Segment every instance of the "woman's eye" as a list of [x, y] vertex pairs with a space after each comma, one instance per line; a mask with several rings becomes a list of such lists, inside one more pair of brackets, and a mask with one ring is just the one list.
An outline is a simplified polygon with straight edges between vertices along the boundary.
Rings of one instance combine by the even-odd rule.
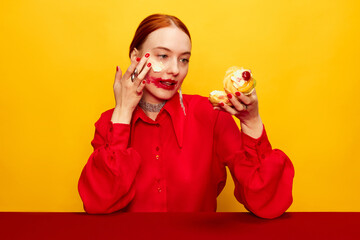
[[185, 59], [180, 59], [180, 61], [184, 63], [188, 63], [189, 61], [189, 59], [183, 58]]
[[168, 58], [167, 57], [167, 55], [165, 54], [159, 54], [158, 57], [162, 59]]

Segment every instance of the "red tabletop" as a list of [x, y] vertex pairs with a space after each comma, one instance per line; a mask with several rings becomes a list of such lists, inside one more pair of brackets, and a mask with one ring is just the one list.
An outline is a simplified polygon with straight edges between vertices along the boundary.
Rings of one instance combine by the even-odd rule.
[[46, 213], [0, 212], [0, 239], [118, 239], [218, 239], [222, 240], [229, 239], [345, 239], [360, 239], [360, 212], [334, 213], [308, 213], [296, 212], [286, 213], [277, 219], [269, 220], [259, 218], [249, 213], [117, 213], [106, 215], [90, 215], [83, 213]]

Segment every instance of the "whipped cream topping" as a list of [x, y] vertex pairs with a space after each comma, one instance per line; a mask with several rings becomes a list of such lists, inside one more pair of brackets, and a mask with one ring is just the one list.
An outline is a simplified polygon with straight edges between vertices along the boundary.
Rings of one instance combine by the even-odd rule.
[[165, 67], [163, 63], [162, 62], [152, 61], [152, 68], [154, 72], [161, 72]]
[[210, 93], [211, 96], [216, 95], [223, 95], [226, 93], [223, 91], [215, 90]]
[[246, 82], [246, 80], [244, 80], [243, 76], [243, 72], [247, 71], [251, 74], [251, 78], [250, 79], [252, 78], [252, 74], [250, 70], [244, 69], [242, 68], [234, 72], [230, 78], [233, 82], [233, 86], [236, 88], [239, 88], [243, 86]]

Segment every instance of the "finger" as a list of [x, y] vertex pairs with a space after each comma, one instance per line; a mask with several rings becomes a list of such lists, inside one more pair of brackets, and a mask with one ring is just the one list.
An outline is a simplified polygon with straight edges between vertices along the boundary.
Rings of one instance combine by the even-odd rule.
[[227, 111], [219, 106], [220, 107], [213, 107], [214, 110], [216, 110], [228, 113]]
[[142, 94], [142, 93], [144, 86], [145, 88], [146, 82], [144, 79], [139, 86], [138, 86], [136, 91], [138, 94]]
[[252, 103], [253, 101], [253, 100], [250, 96], [246, 96], [245, 94], [240, 92], [236, 92], [235, 94], [237, 97], [237, 99], [246, 105], [248, 105]]
[[138, 63], [139, 62], [135, 61], [133, 62], [132, 62], [123, 76], [122, 80], [123, 79], [128, 79], [130, 78], [132, 73], [133, 73], [135, 69], [138, 64]]
[[233, 108], [228, 105], [223, 103], [224, 102], [220, 102], [220, 105], [218, 106], [222, 107], [220, 108], [227, 112], [233, 115], [236, 115], [240, 113]]
[[121, 81], [122, 73], [121, 69], [117, 66], [116, 67], [116, 71], [114, 83], [119, 82]]
[[147, 62], [150, 56], [150, 54], [148, 51], [139, 61], [139, 62], [136, 68], [137, 69], [137, 73], [140, 73], [143, 69], [145, 65], [146, 67], [146, 62]]
[[149, 62], [144, 68], [142, 72], [138, 75], [134, 82], [135, 87], [136, 86], [139, 86], [142, 81], [145, 77], [147, 73], [148, 73], [151, 68], [151, 63]]
[[243, 111], [247, 109], [247, 106], [240, 102], [235, 96], [230, 93], [228, 94], [227, 95], [227, 96], [229, 100], [232, 104], [234, 107], [238, 112]]
[[251, 99], [252, 102], [257, 101], [257, 95], [255, 87], [250, 93], [251, 94], [246, 95]]

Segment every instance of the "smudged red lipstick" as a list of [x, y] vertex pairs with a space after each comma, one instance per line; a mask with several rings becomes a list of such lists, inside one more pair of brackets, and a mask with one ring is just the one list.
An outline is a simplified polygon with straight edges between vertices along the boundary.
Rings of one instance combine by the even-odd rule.
[[171, 90], [175, 89], [176, 85], [177, 85], [177, 81], [170, 79], [155, 78], [155, 77], [148, 76], [146, 80], [147, 80], [147, 83], [153, 83], [156, 87], [161, 88], [167, 90]]

